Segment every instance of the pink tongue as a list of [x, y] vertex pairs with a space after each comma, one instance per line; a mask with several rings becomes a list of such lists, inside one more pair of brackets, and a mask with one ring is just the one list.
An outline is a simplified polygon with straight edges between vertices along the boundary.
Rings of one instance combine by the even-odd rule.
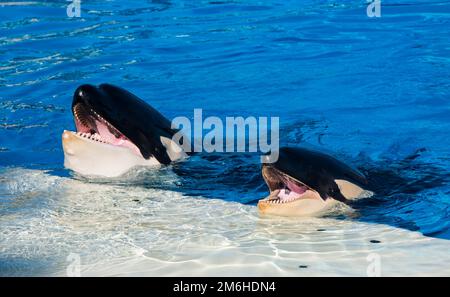
[[96, 121], [96, 125], [99, 133], [101, 137], [109, 143], [116, 145], [120, 145], [122, 144], [124, 140], [119, 138], [117, 138], [109, 131], [107, 126], [103, 123], [98, 121]]
[[286, 180], [286, 184], [287, 188], [283, 189], [282, 188], [278, 194], [278, 197], [282, 200], [291, 200], [299, 198], [300, 196], [306, 192], [307, 188], [306, 186], [299, 185], [289, 180]]
[[295, 192], [299, 194], [303, 194], [308, 189], [304, 186], [298, 185], [290, 181], [287, 182], [287, 187], [293, 192]]
[[133, 150], [136, 154], [141, 155], [140, 152], [139, 148], [130, 141], [125, 138], [119, 137], [121, 138], [116, 138], [108, 129], [108, 128], [104, 123], [97, 121], [96, 122], [97, 129], [102, 139], [113, 145], [127, 147]]
[[281, 189], [278, 195], [278, 197], [282, 200], [290, 200], [295, 199], [301, 196], [302, 195], [293, 191], [290, 191], [286, 189]]

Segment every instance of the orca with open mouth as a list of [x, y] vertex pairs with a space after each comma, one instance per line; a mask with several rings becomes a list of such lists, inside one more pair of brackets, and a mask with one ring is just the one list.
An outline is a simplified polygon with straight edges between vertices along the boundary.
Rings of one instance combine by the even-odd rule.
[[346, 203], [359, 198], [371, 197], [373, 193], [365, 189], [368, 183], [363, 174], [331, 156], [317, 151], [305, 148], [282, 147], [279, 151], [279, 157], [276, 162], [262, 164], [262, 175], [269, 189], [269, 195], [258, 202], [259, 213], [286, 216], [305, 216], [317, 214], [328, 210], [339, 201]]
[[172, 137], [178, 131], [171, 128], [171, 122], [147, 103], [131, 93], [119, 87], [108, 84], [102, 84], [97, 87], [85, 84], [77, 88], [73, 96], [72, 111], [77, 132], [64, 131], [62, 137], [65, 167], [83, 175], [111, 177], [120, 176], [136, 166], [146, 166], [157, 167], [188, 157], [180, 145], [172, 141]]

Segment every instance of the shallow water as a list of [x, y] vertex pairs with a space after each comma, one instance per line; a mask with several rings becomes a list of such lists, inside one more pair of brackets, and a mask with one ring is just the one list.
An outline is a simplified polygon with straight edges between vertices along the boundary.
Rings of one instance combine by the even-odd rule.
[[404, 273], [407, 264], [408, 275], [449, 275], [449, 265], [438, 266], [449, 262], [448, 241], [423, 236], [418, 233], [376, 224], [357, 223], [352, 221], [321, 218], [296, 219], [292, 218], [259, 217], [254, 206], [214, 199], [193, 198], [173, 191], [150, 189], [133, 186], [115, 186], [108, 184], [91, 184], [34, 170], [12, 169], [2, 172], [2, 176], [8, 176], [2, 181], [1, 194], [8, 193], [11, 200], [7, 213], [3, 210], [0, 220], [2, 227], [2, 272], [15, 275], [66, 275], [72, 261], [71, 255], [80, 256], [81, 274], [85, 276], [94, 275], [200, 275], [254, 276], [366, 275], [371, 255], [380, 257], [382, 275], [396, 275]]
[[[449, 58], [450, 4], [443, 1], [392, 1], [382, 4], [382, 18], [371, 19], [366, 16], [364, 1], [266, 1], [219, 1], [187, 3], [176, 1], [98, 1], [82, 2], [82, 18], [67, 18], [64, 5], [56, 1], [39, 1], [25, 5], [0, 4], [0, 275], [66, 275], [67, 257], [72, 253], [80, 256], [83, 275], [366, 275], [369, 254], [380, 255], [382, 275], [449, 275], [450, 242], [449, 219], [449, 113], [450, 75]], [[60, 139], [62, 130], [73, 127], [70, 106], [72, 93], [80, 83], [116, 83], [139, 95], [169, 118], [184, 115], [192, 118], [194, 108], [203, 108], [205, 116], [280, 116], [282, 145], [311, 144], [324, 151], [330, 151], [366, 173], [377, 196], [356, 203], [352, 209], [337, 209], [324, 218], [298, 219], [259, 217], [254, 203], [268, 192], [260, 176], [257, 155], [225, 154], [196, 156], [188, 162], [157, 172], [136, 172], [117, 180], [88, 180], [74, 176], [64, 169]]]

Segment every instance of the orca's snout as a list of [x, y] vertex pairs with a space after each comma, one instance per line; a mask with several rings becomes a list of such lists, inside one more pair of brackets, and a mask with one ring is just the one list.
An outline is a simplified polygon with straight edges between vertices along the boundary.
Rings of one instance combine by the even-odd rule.
[[80, 102], [86, 104], [87, 104], [91, 103], [94, 98], [98, 98], [100, 95], [98, 88], [92, 85], [88, 84], [84, 84], [84, 85], [79, 86], [75, 91], [73, 96], [72, 107], [76, 104]]

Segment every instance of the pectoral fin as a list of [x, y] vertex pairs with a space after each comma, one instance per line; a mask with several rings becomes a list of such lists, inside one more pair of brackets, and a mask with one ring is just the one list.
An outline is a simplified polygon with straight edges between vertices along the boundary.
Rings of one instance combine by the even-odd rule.
[[166, 149], [167, 154], [171, 160], [172, 161], [179, 160], [184, 158], [188, 155], [183, 151], [182, 147], [169, 138], [162, 136], [160, 138], [162, 144]]
[[373, 192], [366, 190], [355, 184], [345, 180], [336, 179], [335, 181], [339, 188], [341, 193], [345, 198], [349, 200], [353, 200], [361, 198], [367, 198], [373, 196]]

